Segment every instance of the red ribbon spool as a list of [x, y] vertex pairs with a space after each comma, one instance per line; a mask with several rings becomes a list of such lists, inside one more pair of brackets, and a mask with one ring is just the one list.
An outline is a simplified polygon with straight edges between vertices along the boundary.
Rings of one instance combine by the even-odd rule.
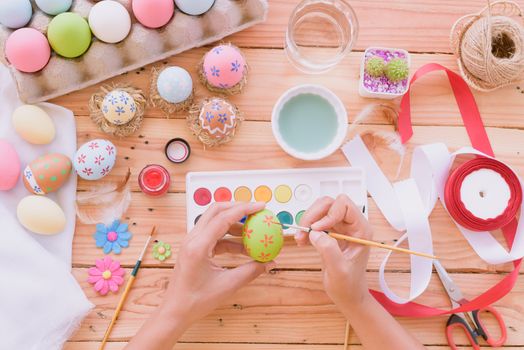
[[[449, 213], [456, 222], [465, 228], [474, 231], [491, 231], [502, 228], [511, 222], [516, 216], [522, 201], [522, 189], [519, 179], [511, 169], [503, 163], [491, 158], [483, 157], [478, 157], [466, 162], [452, 171], [446, 183], [445, 190], [445, 202]], [[510, 188], [510, 198], [507, 206], [503, 213], [494, 218], [484, 219], [477, 217], [467, 209], [462, 200], [460, 194], [463, 182], [467, 176], [476, 171], [483, 169], [491, 170], [501, 175]]]

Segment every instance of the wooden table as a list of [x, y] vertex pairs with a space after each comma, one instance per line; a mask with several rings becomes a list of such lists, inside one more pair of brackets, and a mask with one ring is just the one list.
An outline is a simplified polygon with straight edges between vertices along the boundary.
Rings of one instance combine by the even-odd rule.
[[[168, 120], [158, 109], [148, 109], [143, 127], [132, 137], [111, 140], [118, 146], [118, 162], [108, 179], [117, 180], [130, 168], [132, 172], [133, 202], [126, 216], [134, 236], [130, 247], [117, 257], [130, 270], [153, 223], [159, 226], [159, 239], [172, 243], [176, 252], [185, 232], [185, 174], [190, 171], [309, 167], [314, 166], [343, 166], [348, 164], [340, 152], [322, 161], [302, 162], [287, 156], [276, 143], [272, 135], [269, 121], [273, 104], [286, 89], [300, 83], [320, 83], [336, 92], [345, 103], [351, 120], [370, 100], [360, 98], [357, 91], [360, 59], [365, 48], [371, 45], [406, 48], [412, 53], [413, 69], [429, 62], [438, 62], [456, 71], [457, 67], [448, 44], [449, 30], [457, 17], [479, 10], [486, 2], [469, 0], [351, 0], [360, 21], [360, 34], [356, 48], [336, 69], [324, 75], [312, 76], [301, 74], [288, 63], [283, 50], [285, 25], [297, 0], [270, 0], [270, 14], [267, 22], [227, 39], [242, 48], [251, 66], [248, 87], [242, 95], [231, 98], [245, 112], [246, 120], [233, 143], [217, 149], [206, 150], [190, 135], [181, 112]], [[189, 330], [175, 348], [196, 350], [237, 349], [333, 350], [342, 348], [345, 320], [323, 291], [319, 259], [313, 248], [298, 248], [290, 239], [278, 259], [278, 270], [257, 280], [231, 297], [224, 305]], [[413, 116], [415, 135], [409, 145], [410, 150], [418, 144], [440, 141], [455, 149], [469, 142], [448, 84], [443, 74], [438, 73], [419, 82], [413, 94]], [[475, 255], [442, 208], [438, 205], [431, 217], [436, 253], [467, 296], [474, 297], [492, 285], [511, 269], [510, 264], [490, 267]], [[515, 167], [521, 174], [524, 169], [524, 92], [523, 87], [513, 86], [490, 93], [474, 93], [497, 156]], [[87, 268], [104, 255], [91, 237], [96, 228], [78, 223], [73, 246], [73, 272], [90, 299], [96, 306], [66, 347], [70, 350], [97, 349], [120, 295], [97, 296], [87, 282]], [[159, 303], [164, 294], [175, 259], [161, 265], [149, 253], [113, 334], [108, 349], [121, 349]], [[511, 294], [495, 305], [504, 316], [508, 329], [507, 346], [514, 349], [524, 347], [524, 283], [520, 280]], [[73, 110], [76, 116], [79, 144], [93, 138], [105, 137], [89, 119], [87, 103], [96, 86], [57, 99], [53, 101]], [[169, 194], [159, 199], [147, 197], [139, 191], [136, 179], [141, 168], [150, 163], [159, 163], [169, 168], [174, 180]], [[401, 323], [432, 350], [448, 349], [444, 333], [446, 317], [428, 319], [400, 319]], [[193, 152], [191, 159], [182, 165], [173, 165], [166, 160], [163, 151], [166, 141], [174, 137], [182, 137], [191, 141]], [[399, 290], [407, 290], [409, 283], [409, 260], [403, 256], [394, 259], [390, 265], [389, 280]], [[371, 200], [370, 217], [377, 240], [389, 243], [400, 236], [386, 222]], [[183, 66], [196, 77], [196, 66], [206, 48], [193, 50], [170, 59], [165, 63]], [[450, 307], [436, 276], [420, 301], [443, 308]], [[150, 66], [114, 79], [110, 82], [128, 82], [147, 91], [150, 77]], [[372, 250], [368, 275], [371, 286], [377, 289], [377, 269], [385, 252]], [[391, 125], [377, 116], [357, 130], [392, 130]], [[219, 261], [226, 266], [235, 266], [247, 260], [227, 255]], [[394, 160], [381, 158], [382, 166], [393, 174]], [[197, 97], [201, 98], [210, 94], [197, 82]], [[361, 349], [358, 338], [351, 334], [351, 349]], [[91, 184], [80, 180], [78, 190], [84, 192]], [[465, 337], [460, 337], [460, 344], [467, 344]]]

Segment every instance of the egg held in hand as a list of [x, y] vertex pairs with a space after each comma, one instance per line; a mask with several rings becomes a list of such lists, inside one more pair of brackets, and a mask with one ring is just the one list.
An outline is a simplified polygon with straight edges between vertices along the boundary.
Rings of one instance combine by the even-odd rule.
[[259, 262], [268, 262], [274, 260], [280, 252], [284, 242], [282, 226], [280, 224], [278, 219], [274, 213], [269, 210], [265, 209], [248, 217], [244, 225], [242, 236], [244, 246], [250, 257]]

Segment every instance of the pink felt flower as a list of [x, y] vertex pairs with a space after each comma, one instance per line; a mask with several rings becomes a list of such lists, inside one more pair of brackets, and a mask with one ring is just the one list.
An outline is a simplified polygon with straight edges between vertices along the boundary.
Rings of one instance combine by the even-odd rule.
[[89, 268], [88, 273], [89, 275], [88, 282], [94, 285], [95, 291], [102, 295], [106, 295], [110, 290], [113, 292], [118, 292], [119, 286], [123, 284], [125, 271], [120, 267], [120, 263], [107, 256], [102, 259], [97, 259], [94, 267]]

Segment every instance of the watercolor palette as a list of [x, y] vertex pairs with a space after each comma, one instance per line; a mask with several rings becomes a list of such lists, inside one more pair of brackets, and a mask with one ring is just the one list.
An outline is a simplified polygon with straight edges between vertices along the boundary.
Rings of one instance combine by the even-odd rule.
[[[186, 179], [187, 213], [187, 227], [188, 231], [192, 229], [202, 214], [212, 203], [232, 201], [246, 202], [263, 201], [267, 203], [267, 208], [274, 212], [283, 224], [299, 224], [303, 213], [319, 198], [323, 196], [335, 197], [340, 194], [346, 194], [360, 207], [366, 216], [368, 211], [364, 171], [360, 168], [348, 167], [338, 168], [320, 168], [242, 171], [214, 172], [196, 172], [188, 173]], [[291, 234], [291, 229], [284, 232]]]

